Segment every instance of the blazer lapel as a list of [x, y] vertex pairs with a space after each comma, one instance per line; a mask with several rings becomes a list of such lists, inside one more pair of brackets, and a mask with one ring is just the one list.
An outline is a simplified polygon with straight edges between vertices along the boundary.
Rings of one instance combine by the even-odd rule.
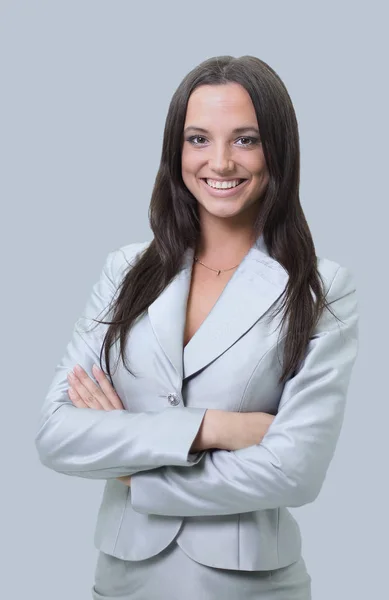
[[284, 291], [288, 280], [288, 273], [278, 262], [269, 256], [262, 236], [260, 236], [241, 262], [208, 315], [184, 349], [183, 340], [188, 296], [190, 288], [194, 250], [188, 248], [184, 256], [182, 268], [160, 296], [149, 306], [148, 313], [152, 328], [163, 350], [181, 378], [187, 378], [206, 366], [224, 352], [263, 316]]

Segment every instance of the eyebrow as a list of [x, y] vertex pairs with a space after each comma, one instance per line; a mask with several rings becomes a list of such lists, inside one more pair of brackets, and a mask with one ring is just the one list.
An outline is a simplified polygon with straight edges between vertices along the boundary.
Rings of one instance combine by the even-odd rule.
[[[247, 126], [243, 127], [240, 127], [236, 128], [231, 132], [234, 134], [239, 134], [249, 132], [254, 132], [258, 134], [259, 136], [259, 130], [254, 126]], [[205, 129], [200, 127], [194, 126], [189, 126], [184, 130], [184, 134], [188, 134], [187, 133], [192, 130], [194, 131], [198, 131], [205, 134], [210, 133]]]

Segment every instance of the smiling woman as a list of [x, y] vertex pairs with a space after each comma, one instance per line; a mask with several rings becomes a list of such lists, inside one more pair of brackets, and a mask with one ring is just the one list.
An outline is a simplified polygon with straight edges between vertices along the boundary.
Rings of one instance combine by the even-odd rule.
[[55, 373], [41, 410], [36, 445], [42, 464], [62, 474], [106, 481], [93, 540], [99, 551], [92, 594], [95, 600], [164, 600], [168, 598], [245, 600], [311, 600], [311, 580], [301, 553], [302, 542], [298, 524], [287, 508], [310, 504], [320, 493], [340, 435], [351, 372], [357, 355], [359, 318], [354, 277], [349, 268], [317, 255], [299, 197], [300, 154], [297, 121], [289, 93], [273, 69], [256, 57], [219, 56], [202, 62], [186, 76], [175, 91], [166, 117], [161, 160], [149, 207], [153, 240], [123, 245], [109, 253]]

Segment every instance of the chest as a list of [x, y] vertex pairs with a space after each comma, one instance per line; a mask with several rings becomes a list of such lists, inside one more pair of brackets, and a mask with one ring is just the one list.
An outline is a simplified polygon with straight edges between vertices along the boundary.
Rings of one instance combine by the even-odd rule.
[[184, 345], [185, 347], [205, 320], [217, 302], [224, 290], [228, 282], [234, 274], [234, 270], [223, 272], [218, 275], [213, 271], [207, 270], [202, 266], [194, 265], [187, 304], [185, 325], [184, 332]]
[[[126, 362], [132, 368], [132, 375], [125, 369], [121, 360], [113, 377], [115, 388], [127, 409], [136, 412], [159, 410], [170, 406], [169, 397], [173, 393], [183, 400], [177, 407], [205, 407], [231, 410], [272, 412], [276, 406], [282, 390], [277, 381], [281, 371], [280, 357], [283, 353], [282, 343], [277, 349], [279, 316], [272, 319], [267, 318], [283, 288], [274, 281], [273, 271], [262, 277], [261, 265], [253, 261], [238, 270], [225, 271], [218, 275], [199, 264], [181, 271], [134, 324], [126, 342], [125, 351]], [[112, 365], [118, 357], [118, 342], [112, 349]]]

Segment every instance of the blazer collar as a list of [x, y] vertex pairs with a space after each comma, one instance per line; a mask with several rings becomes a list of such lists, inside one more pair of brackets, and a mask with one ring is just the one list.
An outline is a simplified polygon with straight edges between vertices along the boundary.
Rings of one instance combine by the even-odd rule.
[[153, 331], [162, 349], [181, 378], [187, 378], [206, 366], [224, 352], [263, 316], [284, 291], [288, 280], [288, 273], [276, 260], [269, 256], [262, 234], [252, 246], [226, 285], [213, 308], [184, 349], [183, 342], [187, 304], [190, 287], [193, 264], [194, 252], [193, 248], [188, 248], [184, 255], [181, 269], [170, 283], [148, 309], [148, 314]]

